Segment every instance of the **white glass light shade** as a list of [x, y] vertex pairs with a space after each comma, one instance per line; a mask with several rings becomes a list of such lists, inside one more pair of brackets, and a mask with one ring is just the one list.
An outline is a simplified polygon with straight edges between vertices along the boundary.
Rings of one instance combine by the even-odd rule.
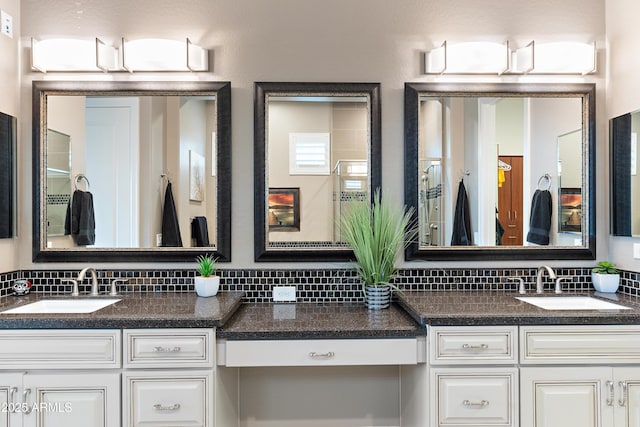
[[443, 45], [432, 50], [425, 55], [425, 70], [426, 74], [438, 74], [442, 73], [453, 74], [503, 74], [509, 67], [509, 50], [508, 43], [482, 42], [448, 43], [444, 41]]
[[512, 63], [509, 71], [513, 73], [546, 74], [588, 74], [596, 71], [596, 56], [595, 43], [561, 42], [556, 42], [542, 43], [533, 41], [526, 46], [515, 50], [512, 54]]
[[123, 67], [129, 71], [208, 71], [208, 51], [198, 46], [193, 44], [187, 39], [184, 41], [179, 41], [163, 39], [141, 39], [129, 41], [123, 39], [122, 43]]
[[32, 39], [31, 50], [32, 69], [44, 72], [56, 71], [63, 72], [86, 71], [113, 71], [119, 69], [117, 49], [104, 43], [98, 39], [89, 40], [71, 39], [54, 39], [40, 40]]
[[566, 74], [588, 74], [596, 71], [595, 47], [595, 43], [561, 42], [555, 42], [551, 43], [535, 43], [534, 50], [534, 67], [532, 73]]

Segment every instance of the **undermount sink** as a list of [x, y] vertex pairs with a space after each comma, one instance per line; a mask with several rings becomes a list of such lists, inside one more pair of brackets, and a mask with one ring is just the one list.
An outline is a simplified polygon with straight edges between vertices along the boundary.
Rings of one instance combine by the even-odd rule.
[[111, 298], [105, 299], [95, 298], [93, 299], [50, 299], [42, 300], [0, 312], [0, 314], [43, 314], [66, 313], [91, 313], [113, 304], [121, 300], [117, 298]]
[[586, 296], [536, 296], [532, 297], [516, 297], [516, 299], [536, 306], [546, 310], [620, 310], [629, 309], [631, 308], [610, 302]]

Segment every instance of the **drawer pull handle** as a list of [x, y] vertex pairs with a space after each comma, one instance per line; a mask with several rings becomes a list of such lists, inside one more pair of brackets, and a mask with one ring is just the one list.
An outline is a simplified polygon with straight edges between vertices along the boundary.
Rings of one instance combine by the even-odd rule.
[[489, 348], [490, 347], [486, 344], [473, 345], [471, 344], [463, 344], [462, 347], [463, 349], [478, 350], [484, 350]]
[[312, 358], [331, 358], [335, 356], [335, 353], [333, 352], [322, 353], [310, 352], [309, 355]]
[[31, 393], [31, 389], [30, 388], [26, 388], [23, 392], [23, 399], [21, 407], [23, 413], [25, 414], [29, 414], [33, 411], [33, 406], [29, 405], [28, 401]]
[[9, 397], [9, 402], [12, 406], [12, 411], [10, 412], [16, 413], [17, 411], [17, 406], [15, 400], [15, 395], [17, 394], [18, 390], [18, 388], [16, 387], [12, 387], [10, 388]]
[[477, 406], [482, 407], [487, 406], [489, 405], [489, 401], [485, 400], [481, 400], [480, 402], [473, 402], [469, 400], [465, 400], [462, 402], [464, 406]]
[[618, 400], [618, 404], [622, 407], [626, 406], [627, 396], [627, 383], [624, 381], [619, 381], [619, 386], [621, 390], [621, 394], [622, 398]]
[[153, 408], [158, 411], [175, 411], [179, 410], [181, 406], [179, 403], [176, 403], [170, 406], [164, 406], [161, 404], [157, 404], [153, 405]]
[[613, 406], [614, 396], [614, 385], [613, 381], [606, 381], [606, 387], [608, 388], [609, 394], [606, 400], [606, 405], [609, 406]]
[[176, 353], [181, 351], [181, 347], [177, 346], [173, 347], [166, 347], [156, 346], [153, 351], [157, 353]]

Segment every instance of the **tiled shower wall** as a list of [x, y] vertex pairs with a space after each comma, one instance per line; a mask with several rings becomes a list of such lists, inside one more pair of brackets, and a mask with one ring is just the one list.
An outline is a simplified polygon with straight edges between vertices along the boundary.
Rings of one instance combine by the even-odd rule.
[[[356, 302], [363, 301], [356, 272], [351, 269], [290, 269], [221, 269], [221, 291], [246, 291], [245, 302], [270, 302], [272, 297], [272, 286], [296, 285], [298, 302]], [[533, 268], [497, 269], [476, 268], [472, 269], [400, 269], [396, 283], [399, 287], [407, 290], [448, 291], [454, 290], [463, 291], [487, 290], [496, 291], [517, 291], [518, 282], [506, 280], [510, 277], [523, 277], [529, 290], [534, 289], [537, 269]], [[120, 289], [127, 292], [193, 292], [194, 270], [99, 270], [99, 282], [102, 292], [106, 292], [109, 284], [114, 278], [126, 278], [130, 281]], [[71, 292], [71, 285], [64, 280], [77, 278], [78, 270], [26, 270], [0, 274], [0, 297], [8, 295], [13, 281], [19, 278], [29, 278], [34, 286], [32, 291], [55, 294]], [[578, 291], [592, 291], [590, 268], [556, 268], [556, 275], [570, 277], [569, 281], [563, 283], [563, 289]], [[640, 295], [640, 272], [622, 271], [620, 292], [636, 296]], [[552, 289], [554, 285], [545, 275], [545, 288]], [[82, 292], [89, 292], [88, 279], [81, 287]]]

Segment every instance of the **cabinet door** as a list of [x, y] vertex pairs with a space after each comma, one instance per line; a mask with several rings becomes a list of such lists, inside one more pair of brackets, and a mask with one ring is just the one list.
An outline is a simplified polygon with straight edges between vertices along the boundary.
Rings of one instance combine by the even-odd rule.
[[74, 372], [75, 373], [57, 374], [42, 373], [34, 374], [25, 374], [23, 388], [30, 410], [23, 415], [24, 427], [119, 427], [121, 418], [120, 413], [120, 375], [116, 373]]
[[22, 373], [4, 373], [0, 375], [0, 427], [15, 427], [20, 425], [21, 421], [21, 414], [20, 410], [22, 383]]
[[616, 389], [616, 398], [614, 404], [616, 408], [615, 413], [615, 423], [616, 427], [640, 427], [640, 368], [614, 368], [614, 382]]
[[614, 396], [613, 394], [612, 367], [600, 367], [586, 366], [584, 367], [524, 367], [520, 368], [521, 400], [521, 427], [609, 427], [613, 425]]

